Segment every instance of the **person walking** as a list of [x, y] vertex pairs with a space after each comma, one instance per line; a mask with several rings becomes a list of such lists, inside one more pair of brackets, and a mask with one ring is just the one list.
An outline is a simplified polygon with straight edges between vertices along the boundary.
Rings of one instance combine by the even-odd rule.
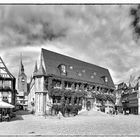
[[61, 119], [62, 114], [61, 113], [59, 110], [58, 115], [58, 119]]

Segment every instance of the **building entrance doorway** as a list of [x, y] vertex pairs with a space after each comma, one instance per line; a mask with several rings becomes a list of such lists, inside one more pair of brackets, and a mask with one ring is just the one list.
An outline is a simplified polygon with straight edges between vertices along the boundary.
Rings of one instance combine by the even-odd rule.
[[88, 101], [86, 103], [86, 108], [88, 111], [91, 110], [91, 103], [92, 102]]

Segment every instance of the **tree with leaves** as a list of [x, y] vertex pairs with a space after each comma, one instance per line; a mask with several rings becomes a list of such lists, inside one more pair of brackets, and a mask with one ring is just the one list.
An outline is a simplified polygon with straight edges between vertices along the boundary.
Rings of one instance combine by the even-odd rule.
[[132, 20], [131, 25], [133, 29], [134, 40], [135, 38], [136, 42], [140, 37], [140, 5], [135, 6], [137, 7], [132, 7], [130, 10], [130, 15], [133, 19]]

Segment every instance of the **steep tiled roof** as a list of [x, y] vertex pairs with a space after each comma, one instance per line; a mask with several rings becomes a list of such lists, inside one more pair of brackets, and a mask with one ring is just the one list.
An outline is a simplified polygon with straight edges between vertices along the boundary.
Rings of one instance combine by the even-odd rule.
[[[103, 68], [96, 65], [81, 61], [74, 58], [73, 58], [60, 54], [50, 51], [43, 49], [42, 48], [42, 53], [46, 70], [46, 74], [51, 74], [55, 75], [60, 76], [60, 72], [58, 68], [58, 66], [62, 64], [66, 66], [66, 69], [67, 73], [66, 77], [80, 80], [88, 82], [93, 82], [95, 83], [104, 85], [108, 87], [114, 88], [114, 84], [109, 72], [108, 69]], [[104, 82], [103, 77], [107, 77], [108, 81], [107, 83]]]
[[38, 71], [37, 64], [37, 60], [35, 64], [34, 72], [37, 72]]
[[7, 79], [5, 78], [15, 79], [15, 77], [11, 74], [3, 61], [1, 57], [0, 58], [0, 78], [2, 78]]
[[38, 70], [37, 65], [37, 61], [36, 61], [34, 69], [33, 76], [35, 76]]
[[38, 75], [44, 75], [45, 73], [45, 71], [42, 65], [43, 64], [41, 64], [37, 72], [36, 71], [36, 75], [40, 76]]
[[[36, 72], [34, 71], [35, 72], [34, 75], [39, 76], [45, 75], [46, 74], [44, 68], [42, 64], [42, 54], [40, 60], [40, 65], [38, 71], [36, 66]], [[36, 65], [37, 67], [37, 62]]]

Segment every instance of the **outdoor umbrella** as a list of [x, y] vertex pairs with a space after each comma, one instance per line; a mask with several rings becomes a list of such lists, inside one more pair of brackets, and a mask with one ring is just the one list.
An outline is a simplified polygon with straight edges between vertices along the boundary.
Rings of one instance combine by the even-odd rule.
[[0, 108], [14, 108], [15, 106], [5, 102], [1, 101], [0, 102]]

